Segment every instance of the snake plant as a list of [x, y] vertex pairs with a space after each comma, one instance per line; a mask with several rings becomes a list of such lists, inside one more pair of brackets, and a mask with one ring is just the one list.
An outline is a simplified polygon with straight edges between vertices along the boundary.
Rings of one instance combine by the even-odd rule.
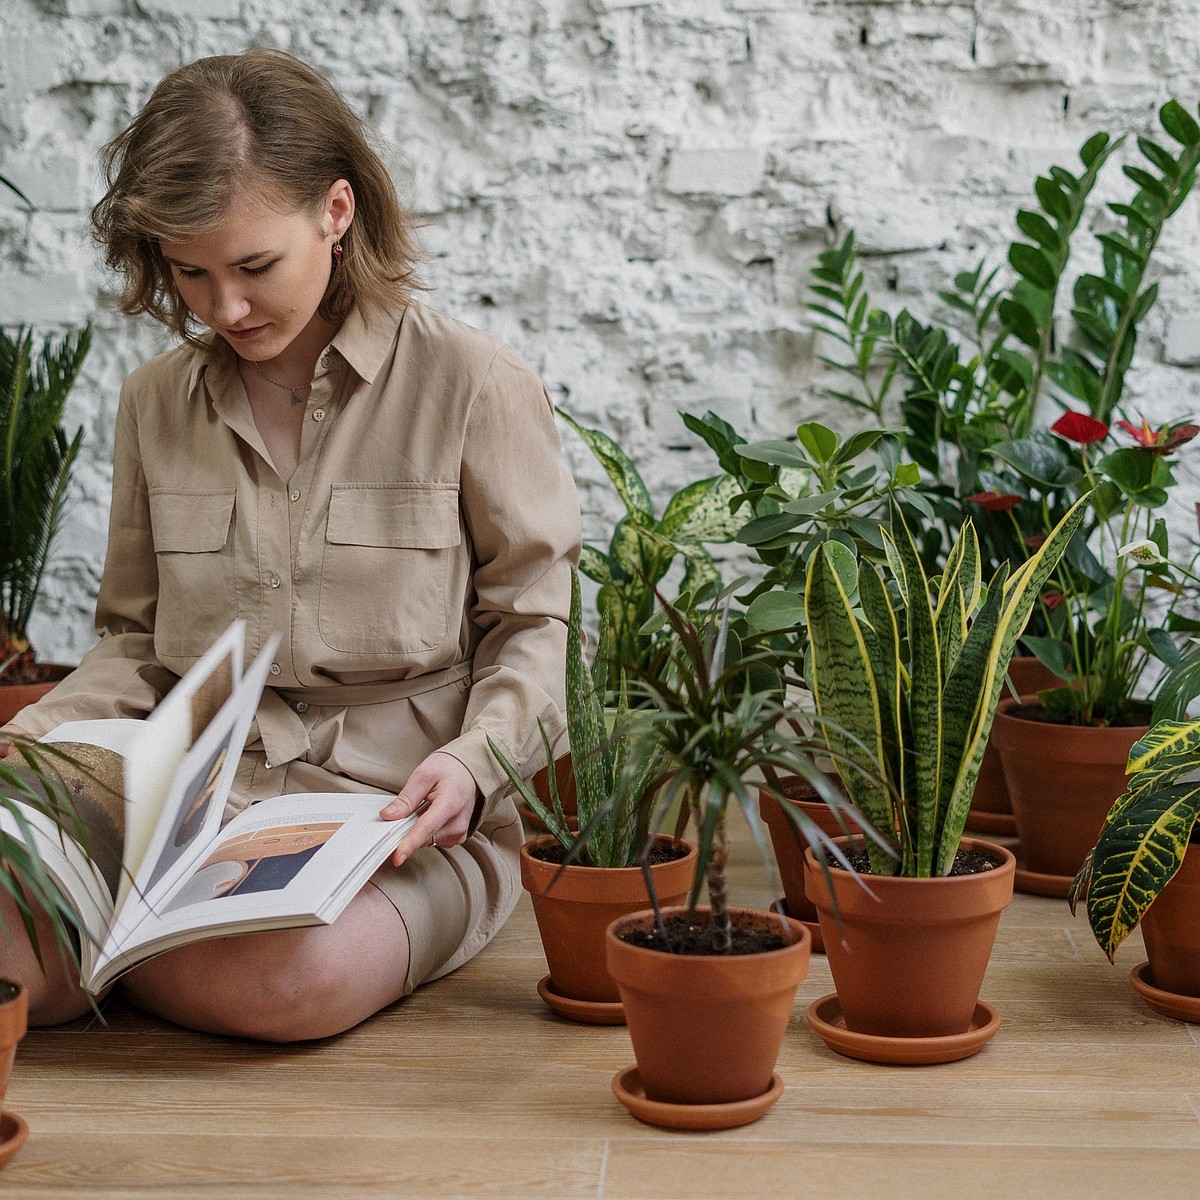
[[851, 800], [877, 830], [895, 840], [895, 857], [867, 841], [872, 873], [914, 876], [947, 875], [953, 866], [1008, 663], [1037, 596], [1085, 516], [1085, 500], [1078, 501], [1052, 530], [1041, 547], [1012, 574], [1003, 563], [986, 588], [982, 588], [979, 547], [973, 525], [967, 520], [948, 554], [944, 573], [936, 581], [927, 577], [914, 539], [898, 505], [893, 502], [890, 531], [885, 531], [886, 564], [857, 563], [857, 578], [846, 548], [821, 545], [811, 558], [804, 600], [811, 646], [807, 670], [824, 736], [836, 761], [858, 763], [857, 771], [842, 766], [841, 775]]
[[1073, 913], [1080, 901], [1085, 901], [1088, 919], [1096, 940], [1111, 961], [1121, 943], [1138, 924], [1148, 908], [1179, 869], [1189, 842], [1200, 827], [1200, 779], [1193, 778], [1200, 767], [1200, 717], [1183, 722], [1159, 721], [1131, 749], [1127, 767], [1130, 780], [1126, 791], [1117, 799], [1104, 822], [1095, 846], [1087, 855], [1068, 893]]

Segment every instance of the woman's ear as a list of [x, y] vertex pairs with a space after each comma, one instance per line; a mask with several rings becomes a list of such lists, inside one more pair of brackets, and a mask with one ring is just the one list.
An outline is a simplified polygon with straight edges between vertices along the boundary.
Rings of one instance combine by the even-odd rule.
[[326, 236], [332, 236], [336, 239], [344, 235], [352, 221], [355, 209], [355, 201], [351, 183], [340, 177], [331, 184], [326, 197], [323, 226], [324, 224]]

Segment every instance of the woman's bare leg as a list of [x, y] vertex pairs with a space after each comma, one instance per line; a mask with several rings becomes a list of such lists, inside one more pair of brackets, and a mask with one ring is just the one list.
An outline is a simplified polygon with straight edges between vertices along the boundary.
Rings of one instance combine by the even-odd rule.
[[42, 954], [42, 964], [38, 962], [16, 904], [8, 893], [0, 893], [0, 976], [24, 984], [28, 993], [30, 1026], [36, 1027], [59, 1024], [82, 1015], [90, 1008], [89, 998], [79, 985], [78, 966], [69, 959], [65, 960], [55, 940], [49, 917], [42, 911], [35, 916], [35, 928]]
[[126, 974], [119, 985], [132, 1004], [173, 1022], [200, 1031], [280, 1042], [325, 1038], [348, 1029], [404, 996], [409, 960], [409, 942], [406, 928], [394, 905], [373, 885], [367, 884], [333, 925], [254, 933], [197, 942], [157, 956]]

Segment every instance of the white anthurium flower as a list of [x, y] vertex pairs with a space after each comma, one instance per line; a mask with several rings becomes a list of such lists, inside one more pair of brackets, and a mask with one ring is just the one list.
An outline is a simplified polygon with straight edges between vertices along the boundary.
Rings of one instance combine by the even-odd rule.
[[1166, 562], [1157, 545], [1149, 539], [1142, 539], [1120, 547], [1118, 553], [1122, 556], [1128, 557], [1134, 564], [1144, 567]]

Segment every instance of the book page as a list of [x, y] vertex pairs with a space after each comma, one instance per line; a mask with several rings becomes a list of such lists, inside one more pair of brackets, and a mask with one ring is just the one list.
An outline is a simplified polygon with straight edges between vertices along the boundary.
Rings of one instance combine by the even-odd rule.
[[[126, 812], [125, 857], [126, 879], [124, 893], [143, 861], [181, 761], [242, 678], [244, 654], [245, 622], [237, 620], [213, 643], [142, 723], [138, 736], [126, 749]], [[118, 907], [124, 902], [125, 894], [118, 896]]]
[[389, 797], [385, 794], [329, 793], [280, 796], [256, 803], [228, 823], [212, 845], [132, 929], [121, 930], [97, 962], [96, 989], [151, 954], [198, 939], [259, 929], [332, 923], [392, 851], [417, 817], [388, 822], [377, 815]]

